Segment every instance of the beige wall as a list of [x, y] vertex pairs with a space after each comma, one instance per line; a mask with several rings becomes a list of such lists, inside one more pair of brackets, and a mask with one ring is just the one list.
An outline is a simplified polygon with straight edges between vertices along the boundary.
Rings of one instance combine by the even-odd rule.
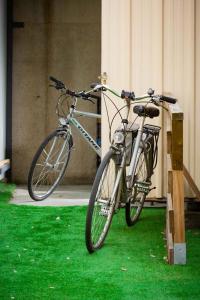
[[[108, 84], [118, 89], [127, 88], [135, 91], [137, 95], [143, 93], [151, 86], [156, 92], [174, 96], [178, 99], [180, 104], [183, 109], [185, 117], [184, 124], [184, 162], [200, 189], [200, 123], [199, 119], [200, 107], [198, 93], [200, 74], [200, 0], [102, 0], [102, 71], [108, 73]], [[159, 162], [154, 180], [158, 188], [155, 195], [159, 197], [165, 194], [166, 190], [165, 185], [162, 181], [162, 176], [165, 172], [163, 156], [163, 140], [161, 135]], [[108, 140], [103, 136], [105, 149], [108, 145]], [[103, 128], [107, 127], [106, 117], [104, 117]], [[161, 125], [163, 121], [161, 116], [157, 123]], [[186, 194], [191, 195], [188, 190]]]
[[[32, 0], [28, 1], [22, 0], [13, 0], [14, 8], [14, 21], [22, 21], [26, 24], [24, 28], [14, 29], [13, 79], [13, 180], [17, 183], [25, 183], [27, 179], [27, 174], [33, 155], [45, 136], [51, 132], [57, 125], [57, 121], [55, 113], [56, 98], [58, 94], [55, 90], [48, 88], [48, 76], [52, 75], [65, 82], [67, 86], [72, 89], [87, 89], [90, 83], [95, 81], [100, 72], [101, 30], [100, 32], [101, 14], [101, 0]], [[94, 153], [80, 136], [76, 135], [74, 139], [75, 143], [75, 149], [72, 153], [72, 158], [64, 183], [85, 183], [92, 182], [96, 169], [96, 156]], [[82, 122], [95, 138], [96, 132], [96, 120], [93, 119], [87, 120], [83, 118]], [[96, 105], [89, 103], [80, 101], [79, 109], [92, 112], [96, 112]]]
[[[5, 151], [6, 145], [5, 147], [6, 133], [6, 122], [5, 118], [6, 106], [6, 1], [2, 0], [0, 0], [0, 160], [4, 159], [5, 157]], [[0, 174], [0, 178], [1, 180], [1, 176]]]

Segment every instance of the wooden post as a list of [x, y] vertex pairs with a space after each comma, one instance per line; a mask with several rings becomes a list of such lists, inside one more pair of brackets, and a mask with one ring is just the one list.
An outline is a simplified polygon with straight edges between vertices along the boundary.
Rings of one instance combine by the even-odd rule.
[[184, 206], [184, 195], [183, 172], [183, 113], [177, 103], [173, 105], [168, 105], [169, 113], [168, 117], [170, 120], [170, 124], [167, 129], [167, 157], [168, 179], [167, 211], [166, 214], [166, 232], [167, 238], [168, 260], [170, 264], [186, 264], [186, 254], [185, 231]]

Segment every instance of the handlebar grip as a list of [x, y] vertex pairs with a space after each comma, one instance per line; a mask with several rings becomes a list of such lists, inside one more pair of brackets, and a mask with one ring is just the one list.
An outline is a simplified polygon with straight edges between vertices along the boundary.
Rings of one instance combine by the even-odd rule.
[[64, 83], [58, 80], [52, 76], [48, 76], [50, 77], [48, 78], [56, 84], [55, 88], [57, 89], [61, 89], [66, 87], [65, 86]]
[[160, 98], [160, 100], [173, 104], [174, 104], [178, 101], [176, 99], [171, 97], [162, 95]]
[[49, 76], [49, 79], [54, 82], [58, 84], [59, 83], [61, 82], [52, 76]]

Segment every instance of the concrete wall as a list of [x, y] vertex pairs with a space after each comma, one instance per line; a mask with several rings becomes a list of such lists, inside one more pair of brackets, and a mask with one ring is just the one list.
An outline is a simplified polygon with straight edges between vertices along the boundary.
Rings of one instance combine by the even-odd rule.
[[4, 159], [5, 157], [5, 140], [6, 128], [5, 119], [6, 99], [6, 1], [2, 0], [0, 0], [0, 160]]
[[[16, 0], [14, 3], [14, 21], [22, 21], [26, 24], [24, 28], [18, 28], [14, 30], [13, 86], [13, 181], [20, 183], [25, 183], [27, 179], [27, 174], [33, 155], [44, 137], [56, 127], [57, 121], [55, 111], [56, 98], [58, 94], [55, 90], [48, 88], [48, 76], [52, 75], [61, 80], [72, 89], [87, 89], [90, 83], [96, 80], [100, 72], [100, 50], [101, 33], [100, 29], [101, 15], [101, 0], [66, 0], [68, 1], [61, 0], [57, 1], [51, 0]], [[70, 163], [64, 183], [87, 183], [92, 181], [96, 170], [96, 156], [93, 152], [81, 137], [76, 135], [74, 139], [75, 141], [75, 151], [72, 152], [72, 159]], [[96, 136], [96, 120], [83, 120], [82, 122], [92, 135]], [[89, 103], [80, 101], [79, 109], [96, 112], [96, 105]]]

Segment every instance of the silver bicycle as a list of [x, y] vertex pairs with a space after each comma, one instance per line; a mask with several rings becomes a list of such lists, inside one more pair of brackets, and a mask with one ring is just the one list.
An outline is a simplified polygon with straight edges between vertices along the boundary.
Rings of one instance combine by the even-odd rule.
[[[83, 111], [76, 110], [78, 99], [80, 99], [93, 102], [93, 100], [101, 100], [100, 96], [92, 94], [93, 90], [76, 92], [67, 89], [63, 83], [53, 77], [49, 77], [53, 84], [52, 86], [61, 92], [57, 102], [56, 111], [58, 116], [59, 124], [58, 128], [47, 137], [42, 143], [38, 149], [32, 161], [28, 177], [28, 190], [32, 199], [37, 200], [42, 200], [48, 197], [53, 192], [60, 182], [64, 175], [70, 158], [70, 155], [73, 144], [73, 140], [71, 126], [75, 127], [80, 134], [84, 139], [97, 154], [100, 158], [101, 154], [101, 149], [99, 145], [79, 122], [76, 118], [78, 116], [83, 116], [93, 118], [101, 118], [102, 115]], [[63, 105], [67, 103], [67, 108]], [[67, 110], [67, 116], [65, 110]]]
[[[28, 190], [31, 198], [37, 201], [46, 199], [53, 192], [60, 182], [64, 175], [70, 158], [73, 142], [71, 127], [75, 127], [79, 133], [95, 152], [101, 158], [101, 150], [100, 146], [80, 123], [75, 117], [82, 116], [93, 118], [101, 118], [101, 115], [93, 113], [77, 110], [78, 99], [89, 101], [98, 100], [99, 102], [102, 98], [94, 93], [99, 91], [96, 87], [96, 84], [92, 84], [90, 90], [86, 92], [85, 91], [75, 92], [70, 90], [65, 87], [64, 83], [51, 76], [50, 79], [53, 83], [52, 86], [61, 92], [56, 107], [56, 112], [58, 116], [59, 124], [58, 128], [53, 132], [42, 142], [35, 155], [31, 164], [28, 177]], [[109, 89], [111, 93], [115, 94], [115, 91]], [[101, 92], [105, 91], [102, 87]]]
[[[133, 109], [136, 115], [136, 119], [140, 117], [140, 123], [136, 125], [135, 121], [129, 124], [128, 118], [121, 118], [121, 124], [118, 129], [114, 132], [112, 143], [109, 150], [103, 159], [98, 169], [93, 185], [88, 207], [86, 221], [86, 230], [85, 237], [87, 250], [91, 253], [102, 247], [110, 226], [114, 214], [118, 211], [120, 207], [125, 206], [125, 214], [127, 225], [132, 226], [137, 222], [143, 207], [145, 199], [151, 189], [151, 177], [156, 166], [157, 162], [158, 142], [160, 127], [145, 123], [146, 117], [153, 118], [159, 116], [159, 109], [155, 106], [162, 106], [163, 101], [171, 103], [176, 103], [175, 99], [170, 97], [155, 95], [153, 90], [149, 89], [146, 95], [139, 97], [135, 97], [134, 93], [122, 91], [122, 95], [116, 94], [117, 96], [127, 100], [127, 108], [129, 114], [131, 104], [136, 104]], [[97, 88], [106, 90], [107, 86], [97, 86]]]

